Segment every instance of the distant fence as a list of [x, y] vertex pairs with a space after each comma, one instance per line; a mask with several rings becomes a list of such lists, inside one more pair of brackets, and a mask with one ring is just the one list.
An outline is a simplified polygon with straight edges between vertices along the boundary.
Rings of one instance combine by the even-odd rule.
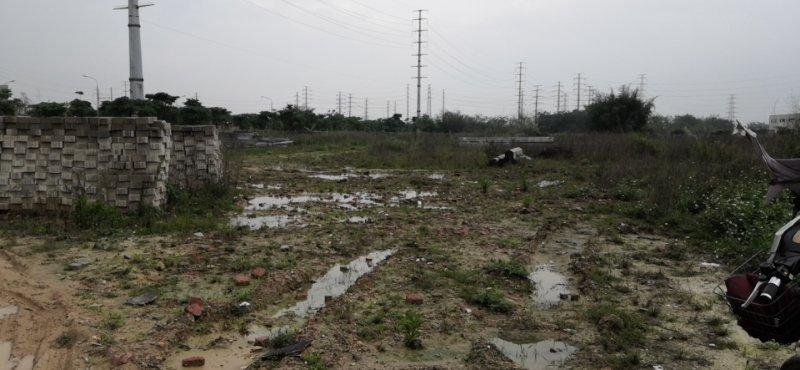
[[552, 137], [459, 137], [459, 144], [466, 145], [478, 145], [501, 144], [530, 144], [553, 143], [555, 139]]
[[212, 126], [174, 126], [154, 118], [64, 118], [0, 117], [0, 210], [55, 210], [71, 207], [80, 196], [133, 211], [143, 206], [159, 207], [165, 203], [167, 183], [188, 188], [221, 179], [222, 169], [221, 151], [216, 129]]

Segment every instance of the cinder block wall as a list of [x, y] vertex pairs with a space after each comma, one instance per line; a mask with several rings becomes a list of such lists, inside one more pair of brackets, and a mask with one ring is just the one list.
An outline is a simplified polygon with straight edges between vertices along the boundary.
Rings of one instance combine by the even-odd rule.
[[[189, 136], [181, 129], [154, 118], [62, 118], [0, 117], [0, 210], [52, 210], [70, 208], [79, 197], [84, 196], [92, 200], [104, 202], [128, 210], [134, 210], [142, 206], [161, 207], [166, 200], [167, 183], [174, 178], [178, 186], [192, 185], [198, 186], [209, 181], [218, 181], [222, 174], [222, 161], [216, 127], [191, 126]], [[181, 149], [176, 152], [173, 140], [173, 131], [181, 132]], [[172, 156], [181, 157], [173, 169]]]
[[211, 183], [219, 182], [223, 175], [223, 164], [220, 141], [217, 128], [213, 126], [172, 126], [172, 138], [173, 142], [169, 178], [169, 183], [178, 187], [192, 189]]

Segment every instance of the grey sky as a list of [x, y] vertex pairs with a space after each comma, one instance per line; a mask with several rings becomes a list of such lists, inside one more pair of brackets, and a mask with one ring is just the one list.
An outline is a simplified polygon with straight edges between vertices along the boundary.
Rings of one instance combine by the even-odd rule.
[[[309, 85], [309, 105], [322, 112], [335, 108], [337, 91], [345, 96], [353, 94], [353, 115], [364, 115], [364, 98], [369, 98], [370, 118], [386, 116], [387, 103], [405, 115], [406, 84], [412, 84], [412, 113], [414, 105], [412, 9], [425, 8], [429, 19], [424, 73], [433, 90], [433, 113], [440, 112], [442, 89], [447, 89], [447, 109], [490, 115], [514, 115], [516, 111], [515, 67], [519, 61], [525, 62], [526, 112], [533, 113], [533, 87], [540, 84], [540, 110], [555, 110], [555, 84], [563, 82], [571, 109], [576, 105], [575, 75], [582, 71], [586, 83], [604, 91], [628, 82], [638, 86], [638, 74], [647, 74], [647, 96], [655, 96], [659, 114], [727, 115], [729, 94], [736, 94], [737, 119], [763, 122], [774, 106], [778, 113], [788, 110], [791, 97], [800, 95], [799, 0], [774, 0], [638, 0], [423, 0], [153, 0], [157, 6], [142, 8], [145, 87], [147, 93], [163, 91], [192, 97], [196, 92], [205, 104], [224, 106], [235, 112], [255, 112], [269, 107], [263, 96], [273, 97], [276, 107], [294, 101], [295, 93]], [[13, 79], [12, 89], [26, 92], [34, 102], [41, 100], [70, 101], [78, 89], [93, 95], [95, 83], [80, 76], [86, 73], [99, 79], [103, 97], [122, 94], [123, 83], [128, 77], [126, 12], [111, 10], [125, 0], [0, 0], [0, 82]]]

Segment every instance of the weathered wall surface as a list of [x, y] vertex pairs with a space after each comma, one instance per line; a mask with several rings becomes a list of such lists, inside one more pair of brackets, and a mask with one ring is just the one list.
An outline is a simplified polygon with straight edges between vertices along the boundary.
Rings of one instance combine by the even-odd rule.
[[172, 126], [172, 138], [173, 142], [169, 178], [169, 183], [179, 187], [193, 189], [209, 183], [216, 183], [222, 179], [223, 171], [223, 164], [221, 148], [218, 132], [216, 126]]
[[[222, 173], [222, 163], [216, 129], [196, 126], [184, 130], [153, 118], [62, 118], [0, 117], [0, 210], [52, 210], [68, 208], [81, 196], [129, 210], [135, 210], [142, 206], [160, 207], [166, 200], [167, 183], [174, 178], [182, 186], [191, 182], [193, 186], [210, 181], [218, 181]], [[177, 151], [172, 135], [175, 130], [181, 134], [179, 149]], [[173, 155], [180, 158], [178, 165], [173, 166]], [[186, 179], [203, 179], [195, 182]], [[212, 149], [216, 141], [216, 153]]]

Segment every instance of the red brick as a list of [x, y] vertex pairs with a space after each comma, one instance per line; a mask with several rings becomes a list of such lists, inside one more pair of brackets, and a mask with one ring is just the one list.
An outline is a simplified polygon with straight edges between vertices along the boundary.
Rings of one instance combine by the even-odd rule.
[[256, 346], [263, 347], [265, 348], [269, 346], [269, 337], [267, 336], [260, 336], [256, 338], [255, 337], [254, 344]]
[[249, 276], [244, 274], [239, 274], [241, 275], [236, 275], [234, 278], [234, 282], [236, 286], [245, 286], [249, 285], [250, 281], [250, 277]]
[[130, 362], [134, 359], [132, 353], [122, 352], [118, 349], [110, 348], [107, 351], [107, 355], [111, 364], [117, 367], [121, 366]]
[[189, 302], [184, 311], [196, 317], [200, 317], [204, 310], [204, 303], [202, 299], [197, 297], [193, 297], [189, 299]]
[[251, 276], [254, 278], [261, 278], [265, 276], [267, 272], [265, 268], [261, 267], [256, 267], [252, 269], [251, 270]]
[[182, 366], [185, 367], [200, 367], [204, 366], [205, 362], [205, 361], [204, 357], [198, 356], [191, 356], [193, 357], [189, 357], [182, 360]]
[[420, 305], [424, 302], [424, 298], [423, 294], [419, 293], [406, 293], [405, 300], [408, 304]]

